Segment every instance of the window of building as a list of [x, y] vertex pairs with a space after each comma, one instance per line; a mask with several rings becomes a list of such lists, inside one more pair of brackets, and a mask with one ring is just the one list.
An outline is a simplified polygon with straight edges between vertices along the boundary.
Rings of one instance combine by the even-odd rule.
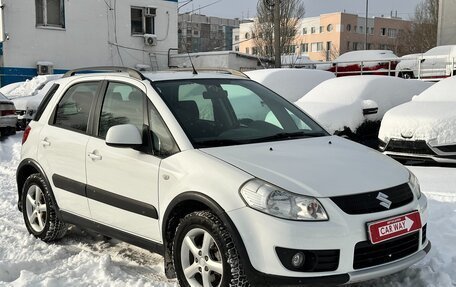
[[373, 35], [374, 33], [374, 29], [372, 26], [370, 29], [370, 34]]
[[147, 7], [131, 7], [131, 34], [134, 35], [155, 34], [155, 23], [156, 9]]
[[319, 28], [319, 33], [323, 33], [324, 32], [324, 28], [325, 27], [321, 26]]
[[249, 47], [246, 47], [245, 49], [245, 53], [248, 54], [250, 54], [250, 50]]
[[367, 50], [371, 50], [373, 47], [372, 43], [367, 43]]
[[301, 53], [308, 53], [309, 51], [309, 44], [307, 43], [302, 43], [301, 46]]
[[235, 51], [237, 52], [241, 51], [240, 50], [239, 46], [235, 46]]
[[334, 27], [332, 26], [334, 25], [331, 24], [327, 25], [327, 30], [328, 32], [332, 32]]
[[353, 50], [358, 50], [359, 48], [358, 42], [353, 42]]
[[308, 33], [308, 30], [306, 26], [304, 29], [303, 27], [303, 33], [304, 35]]
[[317, 33], [316, 32], [316, 27], [311, 27], [311, 34]]
[[239, 35], [236, 35], [235, 37], [235, 41], [239, 41]]
[[245, 33], [244, 37], [245, 35], [245, 39], [250, 39], [250, 35], [247, 31], [247, 33]]
[[316, 43], [312, 43], [311, 46], [311, 52], [319, 52], [323, 50], [323, 42], [318, 42]]
[[364, 33], [364, 27], [363, 26], [359, 26], [359, 33]]
[[253, 55], [257, 55], [258, 53], [258, 47], [252, 47], [252, 53]]
[[356, 33], [358, 29], [358, 28], [355, 24], [354, 29], [355, 34]]
[[52, 27], [65, 28], [64, 5], [64, 0], [35, 0], [36, 16], [36, 26], [47, 26]]
[[349, 52], [351, 48], [350, 44], [352, 43], [349, 41], [347, 41], [347, 49]]
[[396, 38], [397, 36], [397, 29], [389, 28], [388, 29], [388, 37], [392, 38]]
[[346, 26], [346, 30], [349, 32], [350, 32], [352, 28], [351, 24], [347, 24]]
[[380, 35], [385, 36], [386, 34], [387, 29], [385, 28], [381, 28], [380, 31]]
[[284, 52], [287, 54], [294, 54], [296, 50], [296, 46], [294, 45], [288, 45], [284, 47]]

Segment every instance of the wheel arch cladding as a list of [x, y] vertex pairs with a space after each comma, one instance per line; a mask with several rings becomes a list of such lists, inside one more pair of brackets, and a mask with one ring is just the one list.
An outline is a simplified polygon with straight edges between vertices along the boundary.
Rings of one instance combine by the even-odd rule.
[[164, 250], [164, 261], [165, 273], [168, 278], [175, 278], [176, 276], [172, 258], [172, 249], [173, 237], [180, 220], [186, 215], [195, 211], [199, 211], [208, 210], [214, 213], [224, 224], [231, 235], [240, 255], [244, 260], [244, 266], [251, 265], [244, 245], [237, 229], [234, 224], [224, 210], [218, 203], [208, 196], [198, 192], [185, 192], [174, 198], [168, 206], [164, 214], [162, 224], [162, 234]]

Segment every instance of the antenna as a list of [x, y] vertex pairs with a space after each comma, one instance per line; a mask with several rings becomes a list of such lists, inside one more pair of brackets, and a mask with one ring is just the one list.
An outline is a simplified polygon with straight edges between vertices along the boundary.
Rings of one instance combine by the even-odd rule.
[[192, 66], [193, 71], [193, 75], [198, 75], [198, 73], [195, 68], [194, 63], [193, 65], [192, 59], [189, 52], [188, 53], [188, 49], [187, 52], [190, 62]]

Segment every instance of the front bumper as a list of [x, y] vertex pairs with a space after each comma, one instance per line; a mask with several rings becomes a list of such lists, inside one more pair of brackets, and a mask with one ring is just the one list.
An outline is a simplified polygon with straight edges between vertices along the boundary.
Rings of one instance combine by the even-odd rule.
[[426, 162], [449, 163], [449, 164], [456, 163], [456, 152], [454, 146], [451, 151], [447, 151], [440, 146], [431, 146], [427, 141], [421, 140], [406, 140], [392, 139], [382, 147], [380, 145], [380, 150], [382, 150], [384, 154], [396, 159], [405, 161], [409, 160], [413, 161]]
[[[430, 244], [427, 239], [423, 241], [422, 228], [419, 232], [418, 250], [411, 254], [391, 262], [360, 269], [353, 269], [355, 244], [368, 240], [366, 223], [407, 213], [414, 210], [419, 210], [423, 227], [427, 222], [427, 198], [423, 195], [419, 201], [415, 200], [404, 206], [391, 210], [374, 213], [358, 215], [348, 215], [341, 210], [329, 199], [325, 198], [319, 199], [325, 208], [330, 217], [330, 221], [314, 222], [301, 222], [279, 219], [259, 212], [247, 207], [232, 211], [228, 213], [236, 227], [245, 246], [249, 261], [247, 265], [253, 269], [249, 277], [254, 277], [252, 281], [259, 286], [294, 285], [305, 284], [340, 284], [363, 281], [398, 272], [421, 260], [430, 249]], [[336, 270], [320, 272], [299, 272], [289, 270], [283, 266], [275, 250], [276, 247], [305, 250], [340, 250], [339, 264]]]

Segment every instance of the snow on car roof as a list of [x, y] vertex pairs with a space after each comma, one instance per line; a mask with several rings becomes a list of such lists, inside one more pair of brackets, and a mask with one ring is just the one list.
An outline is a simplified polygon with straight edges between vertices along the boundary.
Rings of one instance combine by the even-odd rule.
[[143, 74], [145, 77], [154, 82], [156, 81], [175, 80], [198, 79], [215, 79], [219, 78], [230, 79], [246, 79], [235, 75], [225, 73], [222, 71], [216, 72], [218, 71], [210, 72], [199, 72], [196, 76], [190, 71], [161, 71], [159, 72], [148, 72]]
[[336, 78], [333, 73], [325, 71], [304, 69], [266, 69], [264, 70], [258, 70], [245, 72], [245, 74], [255, 81], [269, 88], [291, 102], [295, 102], [302, 97], [317, 85], [329, 79]]
[[334, 62], [339, 62], [360, 61], [369, 61], [387, 59], [394, 59], [398, 57], [391, 51], [389, 50], [363, 50], [361, 51], [353, 51], [345, 53], [338, 57]]
[[32, 94], [39, 88], [49, 81], [57, 79], [62, 77], [62, 75], [60, 74], [54, 74], [52, 75], [41, 75], [34, 77], [31, 79], [24, 82], [17, 87], [8, 94], [8, 97], [13, 98], [28, 96]]
[[378, 106], [378, 113], [370, 116], [370, 120], [380, 120], [383, 116], [385, 112], [395, 106], [411, 100], [413, 96], [418, 94], [432, 85], [432, 83], [415, 80], [405, 80], [400, 78], [384, 76], [359, 76], [341, 77], [325, 81], [313, 89], [302, 98], [295, 103], [312, 116], [332, 133], [345, 127], [349, 127], [354, 132], [365, 119], [362, 112], [363, 107], [367, 99], [371, 105], [373, 100]]
[[418, 96], [413, 99], [413, 101], [423, 101], [444, 102], [446, 101], [451, 102], [456, 102], [455, 88], [456, 86], [456, 76], [453, 76], [440, 81], [428, 89], [424, 91]]

